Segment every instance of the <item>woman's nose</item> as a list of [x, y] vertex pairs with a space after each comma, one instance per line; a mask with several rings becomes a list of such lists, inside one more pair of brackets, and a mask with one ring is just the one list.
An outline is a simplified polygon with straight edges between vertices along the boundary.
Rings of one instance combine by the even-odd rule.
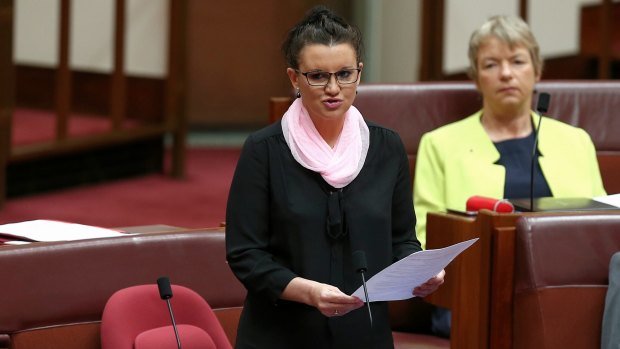
[[326, 92], [329, 93], [338, 93], [340, 89], [340, 86], [337, 81], [335, 74], [331, 74], [328, 82], [326, 86], [325, 87]]
[[512, 72], [512, 68], [509, 63], [510, 62], [503, 62], [501, 65], [501, 71], [500, 69], [501, 77], [504, 78], [508, 78], [512, 77], [513, 71]]

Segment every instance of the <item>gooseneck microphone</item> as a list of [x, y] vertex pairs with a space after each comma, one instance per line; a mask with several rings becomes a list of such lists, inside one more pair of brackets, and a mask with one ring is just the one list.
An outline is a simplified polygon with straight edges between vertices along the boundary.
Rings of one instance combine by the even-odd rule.
[[370, 324], [371, 329], [374, 323], [373, 322], [369, 299], [368, 295], [366, 282], [364, 273], [367, 271], [367, 265], [365, 253], [366, 252], [359, 250], [353, 252], [352, 257], [352, 263], [355, 271], [361, 274], [366, 303], [369, 316]]
[[161, 299], [165, 300], [167, 303], [174, 331], [177, 343], [178, 349], [182, 349], [179, 335], [178, 331], [174, 317], [170, 300], [173, 296], [170, 282], [168, 277], [161, 277], [157, 279], [157, 283]]
[[534, 204], [534, 178], [535, 168], [537, 161], [537, 147], [539, 131], [541, 126], [542, 118], [542, 114], [547, 112], [549, 105], [550, 101], [550, 97], [549, 93], [543, 92], [539, 94], [536, 110], [539, 119], [538, 124], [535, 130], [534, 144], [532, 152], [531, 162], [530, 185], [530, 211], [533, 212], [535, 211]]

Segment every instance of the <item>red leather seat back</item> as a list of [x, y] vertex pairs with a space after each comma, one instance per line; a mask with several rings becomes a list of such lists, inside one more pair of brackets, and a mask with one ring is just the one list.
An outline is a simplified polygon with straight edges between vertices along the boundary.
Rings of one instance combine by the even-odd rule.
[[[547, 115], [569, 124], [585, 129], [591, 137], [598, 151], [611, 151], [620, 152], [620, 137], [617, 136], [620, 129], [620, 119], [617, 114], [620, 109], [620, 81], [606, 81], [592, 80], [590, 81], [548, 81], [540, 82], [537, 86], [537, 91], [550, 93], [551, 97], [549, 109]], [[536, 104], [536, 97], [532, 102]]]
[[607, 81], [593, 80], [591, 81], [548, 81], [539, 83], [537, 87], [538, 91], [551, 93], [551, 101], [548, 115], [569, 124], [583, 128], [591, 137], [595, 146], [605, 189], [609, 193], [620, 193], [620, 139], [619, 135], [620, 129], [620, 81]]
[[[165, 301], [160, 298], [158, 287], [154, 285], [142, 285], [126, 288], [118, 291], [111, 296], [104, 309], [101, 325], [101, 335], [102, 349], [133, 349], [138, 347], [133, 344], [146, 344], [161, 341], [171, 342], [176, 345], [176, 339], [171, 323], [171, 319], [168, 307]], [[176, 322], [179, 329], [181, 343], [187, 343], [187, 347], [202, 348], [216, 348], [220, 349], [231, 348], [225, 333], [208, 303], [199, 295], [190, 289], [176, 285], [172, 285], [173, 296], [170, 300]], [[204, 341], [205, 337], [210, 337], [211, 341]], [[168, 331], [158, 330], [161, 328], [168, 329]]]
[[601, 327], [605, 297], [608, 281], [609, 262], [612, 254], [620, 250], [620, 213], [608, 214], [581, 215], [577, 213], [570, 215], [538, 217], [534, 216], [519, 218], [516, 228], [516, 243], [514, 301], [514, 348], [600, 348]]
[[481, 109], [482, 101], [473, 84], [468, 82], [431, 82], [429, 83], [401, 84], [361, 84], [358, 88], [358, 94], [354, 104], [366, 119], [396, 131], [402, 138], [409, 160], [412, 179], [415, 172], [415, 159], [420, 139], [423, 134], [444, 125], [461, 119]]

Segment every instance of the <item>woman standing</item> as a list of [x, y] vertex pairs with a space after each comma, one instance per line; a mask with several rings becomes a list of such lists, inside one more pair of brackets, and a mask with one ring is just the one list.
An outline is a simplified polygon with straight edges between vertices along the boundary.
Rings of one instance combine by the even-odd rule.
[[[283, 45], [283, 51], [288, 65], [287, 74], [298, 96], [281, 121], [251, 135], [245, 143], [232, 183], [227, 208], [227, 258], [232, 270], [245, 286], [248, 292], [238, 331], [236, 348], [393, 348], [386, 302], [371, 303], [373, 322], [371, 330], [363, 300], [349, 295], [362, 284], [352, 264], [352, 252], [360, 250], [366, 253], [368, 278], [397, 260], [421, 249], [414, 232], [415, 223], [407, 158], [401, 141], [396, 133], [365, 121], [357, 109], [352, 107], [363, 66], [361, 59], [362, 43], [360, 32], [323, 6], [314, 9], [290, 31]], [[439, 275], [413, 290], [414, 295], [424, 296], [435, 290], [443, 281], [443, 270]]]

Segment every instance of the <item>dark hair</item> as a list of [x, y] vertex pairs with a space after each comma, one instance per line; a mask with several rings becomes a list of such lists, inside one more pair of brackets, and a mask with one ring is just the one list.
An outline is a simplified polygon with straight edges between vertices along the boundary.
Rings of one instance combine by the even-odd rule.
[[282, 45], [282, 49], [287, 65], [292, 68], [298, 69], [298, 60], [300, 51], [307, 45], [314, 44], [320, 44], [329, 46], [346, 43], [350, 44], [356, 52], [357, 63], [361, 63], [363, 47], [361, 32], [358, 28], [348, 23], [325, 6], [319, 5], [310, 10], [300, 22], [290, 29], [285, 40]]

